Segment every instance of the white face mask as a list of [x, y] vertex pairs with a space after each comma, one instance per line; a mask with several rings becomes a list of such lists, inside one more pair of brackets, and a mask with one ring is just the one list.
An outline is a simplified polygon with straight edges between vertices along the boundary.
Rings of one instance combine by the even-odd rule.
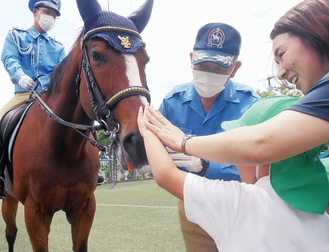
[[224, 90], [226, 84], [230, 76], [230, 74], [226, 75], [213, 73], [202, 71], [200, 71], [192, 69], [193, 77], [193, 82], [194, 86], [201, 97], [208, 98], [213, 96], [219, 93], [223, 90]]
[[47, 32], [54, 28], [55, 20], [53, 17], [45, 14], [40, 14], [39, 12], [40, 18], [39, 16], [39, 20], [37, 20], [38, 23], [43, 31]]

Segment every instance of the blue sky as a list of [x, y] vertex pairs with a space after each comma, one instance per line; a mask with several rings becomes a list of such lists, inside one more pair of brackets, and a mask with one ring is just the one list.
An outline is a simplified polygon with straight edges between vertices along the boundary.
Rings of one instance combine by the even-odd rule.
[[[189, 54], [193, 47], [198, 28], [209, 22], [222, 22], [230, 24], [240, 31], [242, 38], [242, 44], [240, 58], [242, 65], [233, 80], [250, 85], [256, 89], [262, 85], [261, 80], [271, 75], [272, 60], [271, 55], [271, 42], [269, 38], [269, 34], [276, 20], [300, 0], [232, 0], [228, 1], [218, 0], [187, 1], [167, 0], [155, 0], [152, 15], [148, 25], [141, 35], [146, 43], [146, 48], [151, 59], [147, 67], [148, 84], [151, 92], [153, 105], [157, 107], [160, 103], [163, 95], [175, 85], [191, 81], [191, 72]], [[13, 27], [28, 28], [33, 24], [33, 16], [28, 7], [28, 0], [2, 0], [2, 6], [0, 10], [0, 46], [2, 51], [4, 39], [8, 31]], [[63, 43], [68, 52], [78, 35], [82, 26], [82, 22], [77, 9], [75, 0], [62, 0], [62, 16], [57, 22], [54, 30], [49, 34]], [[145, 0], [109, 0], [110, 9], [121, 15], [127, 16], [142, 4]], [[1, 84], [0, 97], [0, 106], [4, 105], [13, 95], [14, 89], [1, 62], [0, 67]], [[107, 0], [98, 0], [103, 7], [108, 8]]]

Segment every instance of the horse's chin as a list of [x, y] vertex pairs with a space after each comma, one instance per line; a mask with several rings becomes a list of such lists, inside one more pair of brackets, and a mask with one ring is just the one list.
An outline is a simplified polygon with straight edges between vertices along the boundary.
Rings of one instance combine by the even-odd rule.
[[143, 138], [142, 137], [138, 131], [133, 131], [135, 132], [131, 132], [125, 136], [122, 142], [123, 147], [124, 151], [124, 160], [122, 160], [123, 167], [128, 169], [128, 165], [131, 165], [133, 169], [138, 169], [148, 164], [147, 158], [145, 150]]
[[[142, 159], [139, 158], [135, 156], [131, 156], [130, 154], [125, 151], [124, 155], [121, 158], [121, 166], [122, 166], [124, 170], [135, 169], [139, 169], [143, 167], [148, 164], [146, 157]], [[142, 153], [141, 155], [143, 155]]]
[[118, 155], [118, 162], [120, 162], [121, 167], [126, 171], [132, 169], [140, 169], [146, 165], [148, 165], [148, 162], [146, 161], [135, 160], [135, 159], [130, 157], [128, 153], [124, 151], [122, 154], [120, 150], [120, 155]]

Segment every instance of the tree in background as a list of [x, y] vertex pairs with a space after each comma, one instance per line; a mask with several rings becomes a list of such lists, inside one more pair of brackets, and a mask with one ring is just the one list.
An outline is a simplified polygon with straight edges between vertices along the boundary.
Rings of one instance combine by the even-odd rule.
[[257, 94], [262, 98], [264, 98], [270, 96], [284, 95], [287, 96], [297, 97], [299, 98], [303, 96], [303, 95], [300, 91], [295, 88], [295, 86], [287, 82], [279, 80], [274, 76], [271, 76], [267, 78], [263, 80], [262, 80], [264, 88], [262, 89], [256, 89]]

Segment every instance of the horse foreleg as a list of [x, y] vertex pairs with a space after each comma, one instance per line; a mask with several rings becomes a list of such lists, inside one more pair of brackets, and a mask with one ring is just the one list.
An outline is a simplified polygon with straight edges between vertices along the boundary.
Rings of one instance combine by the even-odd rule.
[[5, 234], [8, 245], [8, 250], [9, 252], [13, 252], [14, 250], [14, 244], [16, 239], [17, 231], [18, 231], [16, 223], [16, 218], [18, 206], [18, 200], [17, 200], [12, 196], [8, 194], [6, 198], [2, 200], [2, 215], [4, 220], [6, 224]]
[[96, 208], [96, 204], [94, 192], [90, 197], [87, 201], [84, 207], [70, 211], [66, 212], [67, 219], [71, 225], [71, 229], [73, 245], [73, 252], [88, 252], [88, 239], [91, 228], [94, 218]]
[[24, 205], [25, 217], [25, 222], [28, 234], [29, 234], [30, 241], [34, 252], [48, 252], [48, 237], [50, 230], [50, 226], [53, 214], [48, 212], [39, 205], [29, 198], [28, 200], [26, 200]]

